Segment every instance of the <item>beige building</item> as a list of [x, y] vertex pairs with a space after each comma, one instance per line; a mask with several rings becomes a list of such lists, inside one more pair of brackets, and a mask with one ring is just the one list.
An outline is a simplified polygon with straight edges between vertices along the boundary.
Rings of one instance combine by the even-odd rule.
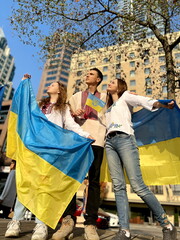
[[[85, 51], [78, 54], [74, 54], [71, 61], [71, 68], [70, 66], [71, 73], [69, 77], [68, 86], [68, 96], [70, 97], [72, 94], [81, 89], [85, 89], [85, 84], [83, 83], [86, 72], [91, 68], [95, 67], [99, 68], [102, 72], [104, 77], [103, 81], [99, 87], [99, 90], [103, 92], [106, 91], [107, 85], [112, 79], [121, 77], [125, 79], [128, 85], [129, 90], [138, 94], [151, 97], [165, 99], [163, 98], [167, 98], [166, 75], [165, 62], [165, 58], [163, 49], [160, 44], [156, 39], [145, 39], [147, 40], [135, 42], [118, 46], [117, 45], [106, 48], [102, 48], [97, 50]], [[177, 73], [177, 81], [180, 78], [180, 45], [178, 45], [173, 51], [174, 63], [176, 68], [175, 69]], [[177, 82], [176, 97], [176, 101], [180, 106], [180, 83]], [[176, 35], [180, 35], [180, 31], [179, 33], [175, 33]]]
[[[167, 98], [166, 75], [165, 62], [165, 58], [163, 50], [159, 42], [153, 39], [148, 39], [142, 42], [135, 42], [118, 46], [111, 46], [107, 48], [102, 48], [97, 50], [85, 51], [78, 54], [74, 54], [71, 61], [71, 73], [69, 77], [68, 88], [68, 98], [74, 93], [80, 90], [84, 90], [86, 86], [84, 83], [84, 78], [88, 70], [94, 67], [98, 68], [102, 71], [104, 78], [99, 88], [99, 91], [105, 92], [108, 84], [110, 80], [121, 77], [125, 79], [128, 85], [128, 89], [132, 92], [145, 96], [161, 99]], [[167, 186], [149, 186], [165, 209], [171, 221], [177, 225], [180, 225], [180, 186], [169, 185]], [[141, 222], [145, 221], [150, 223], [153, 222], [152, 213], [138, 196], [134, 193], [132, 191], [129, 185], [127, 185], [127, 190], [130, 204], [131, 222], [136, 222], [139, 218]], [[111, 183], [107, 183], [105, 188], [104, 201], [106, 203], [115, 205], [115, 201], [112, 184]], [[180, 79], [180, 43], [173, 51], [174, 63], [176, 67], [175, 69], [177, 73], [177, 80]], [[176, 100], [180, 107], [180, 86], [177, 81]], [[78, 193], [78, 197], [83, 199], [83, 191], [84, 187], [83, 184]], [[180, 33], [176, 33], [175, 34], [180, 35]]]

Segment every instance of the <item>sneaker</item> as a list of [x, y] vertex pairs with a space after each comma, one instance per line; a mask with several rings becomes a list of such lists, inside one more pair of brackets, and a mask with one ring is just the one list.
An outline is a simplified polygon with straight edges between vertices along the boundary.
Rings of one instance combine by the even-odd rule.
[[96, 228], [97, 230], [96, 226], [92, 225], [85, 225], [85, 231], [84, 238], [87, 240], [99, 240], [100, 239], [98, 233], [97, 235], [97, 231]]
[[121, 229], [120, 228], [118, 233], [116, 233], [116, 235], [110, 240], [130, 240], [131, 238], [131, 234], [128, 238], [125, 234], [126, 234], [126, 231]]
[[21, 229], [20, 231], [20, 222], [16, 220], [13, 220], [9, 222], [7, 226], [7, 229], [5, 233], [5, 237], [18, 237], [20, 233]]
[[40, 224], [42, 223], [38, 223], [33, 230], [33, 234], [31, 238], [31, 240], [46, 240], [48, 236], [48, 229], [47, 227], [44, 223]]
[[172, 224], [172, 230], [168, 229], [169, 228], [164, 227], [162, 231], [163, 231], [163, 240], [176, 240], [177, 238], [177, 230]]
[[61, 226], [59, 230], [53, 234], [52, 239], [53, 240], [62, 240], [71, 239], [73, 238], [73, 234], [74, 224], [75, 226], [74, 220], [70, 217], [72, 216], [68, 215], [64, 218], [63, 218]]

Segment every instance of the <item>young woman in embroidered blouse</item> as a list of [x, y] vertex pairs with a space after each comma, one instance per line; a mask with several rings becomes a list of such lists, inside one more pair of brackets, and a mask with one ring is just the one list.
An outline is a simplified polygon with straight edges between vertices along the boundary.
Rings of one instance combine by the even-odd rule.
[[[41, 100], [39, 104], [40, 107], [42, 111], [46, 116], [48, 120], [62, 127], [75, 132], [84, 137], [90, 138], [93, 139], [88, 132], [86, 132], [75, 122], [70, 113], [69, 107], [68, 106], [66, 102], [67, 94], [65, 89], [61, 83], [59, 82], [54, 82], [49, 86], [48, 87], [47, 92], [49, 96], [46, 98]], [[14, 212], [14, 216], [12, 220], [8, 223], [7, 230], [5, 233], [5, 237], [18, 237], [20, 233], [20, 220], [23, 220], [25, 215], [26, 208], [19, 201], [17, 197]], [[48, 228], [43, 222], [36, 218], [35, 221], [36, 223], [31, 240], [38, 240], [36, 239], [46, 240], [48, 236]], [[30, 78], [30, 75], [26, 74], [23, 78], [22, 80], [27, 79], [25, 78]]]
[[106, 120], [107, 134], [105, 147], [106, 147], [107, 158], [110, 172], [114, 188], [116, 202], [120, 226], [120, 230], [112, 240], [126, 240], [131, 239], [129, 228], [129, 207], [126, 189], [126, 185], [123, 168], [125, 169], [130, 183], [133, 190], [148, 206], [154, 214], [156, 219], [163, 228], [163, 240], [176, 240], [176, 229], [169, 221], [162, 207], [154, 195], [144, 183], [142, 178], [139, 161], [139, 155], [131, 121], [132, 108], [136, 106], [141, 106], [151, 111], [161, 107], [169, 108], [173, 108], [175, 102], [171, 101], [168, 105], [164, 105], [157, 101], [149, 98], [133, 94], [127, 91], [127, 85], [125, 81], [120, 79], [115, 79], [109, 83], [107, 88], [108, 96], [107, 103]]

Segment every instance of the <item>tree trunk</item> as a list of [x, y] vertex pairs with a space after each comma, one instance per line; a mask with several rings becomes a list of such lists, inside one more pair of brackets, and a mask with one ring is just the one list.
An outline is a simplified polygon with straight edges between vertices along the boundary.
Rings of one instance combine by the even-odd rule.
[[170, 48], [170, 44], [169, 46], [168, 41], [165, 41], [163, 45], [163, 46], [165, 53], [166, 63], [167, 79], [167, 98], [170, 99], [175, 99], [175, 74], [173, 58], [172, 54], [172, 50]]

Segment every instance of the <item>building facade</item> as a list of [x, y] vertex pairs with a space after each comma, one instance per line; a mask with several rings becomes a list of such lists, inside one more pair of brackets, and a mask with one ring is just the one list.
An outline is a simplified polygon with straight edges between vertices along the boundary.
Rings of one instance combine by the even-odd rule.
[[3, 30], [0, 27], [0, 85], [6, 85], [4, 97], [4, 100], [7, 100], [12, 99], [14, 91], [14, 90], [12, 87], [12, 82], [15, 72], [15, 68], [14, 59], [10, 52], [10, 49], [7, 44], [7, 41], [4, 34]]
[[[122, 78], [127, 81], [128, 89], [132, 92], [134, 92], [140, 95], [156, 98], [167, 99], [167, 89], [166, 68], [165, 55], [162, 47], [158, 41], [154, 38], [141, 41], [135, 41], [131, 43], [126, 43], [120, 46], [116, 45], [107, 48], [103, 48], [96, 50], [86, 51], [73, 55], [71, 63], [71, 73], [69, 77], [68, 88], [68, 98], [74, 93], [80, 90], [83, 90], [87, 87], [84, 83], [84, 77], [89, 69], [96, 67], [102, 71], [103, 75], [103, 80], [99, 87], [99, 91], [105, 92], [109, 81], [115, 78]], [[180, 107], [180, 87], [178, 83], [180, 74], [180, 45], [177, 45], [173, 51], [173, 55], [176, 74], [177, 87], [175, 94], [177, 103]], [[174, 37], [180, 36], [180, 32], [174, 34]]]
[[10, 48], [9, 48], [3, 31], [0, 27], [0, 85], [5, 85], [5, 90], [4, 94], [3, 101], [0, 112], [0, 156], [3, 163], [5, 159], [6, 159], [4, 153], [6, 149], [7, 127], [7, 118], [8, 114], [11, 104], [14, 91], [13, 86], [12, 88], [12, 83], [15, 72], [15, 68], [14, 59], [10, 52]]
[[45, 65], [43, 71], [38, 92], [37, 97], [38, 100], [46, 96], [47, 87], [53, 82], [56, 81], [60, 81], [66, 88], [68, 84], [68, 83], [71, 60], [71, 59], [73, 52], [77, 49], [77, 45], [75, 42], [71, 42], [67, 40], [69, 42], [61, 44], [57, 44], [55, 49], [55, 53], [52, 57], [52, 58], [47, 60]]

